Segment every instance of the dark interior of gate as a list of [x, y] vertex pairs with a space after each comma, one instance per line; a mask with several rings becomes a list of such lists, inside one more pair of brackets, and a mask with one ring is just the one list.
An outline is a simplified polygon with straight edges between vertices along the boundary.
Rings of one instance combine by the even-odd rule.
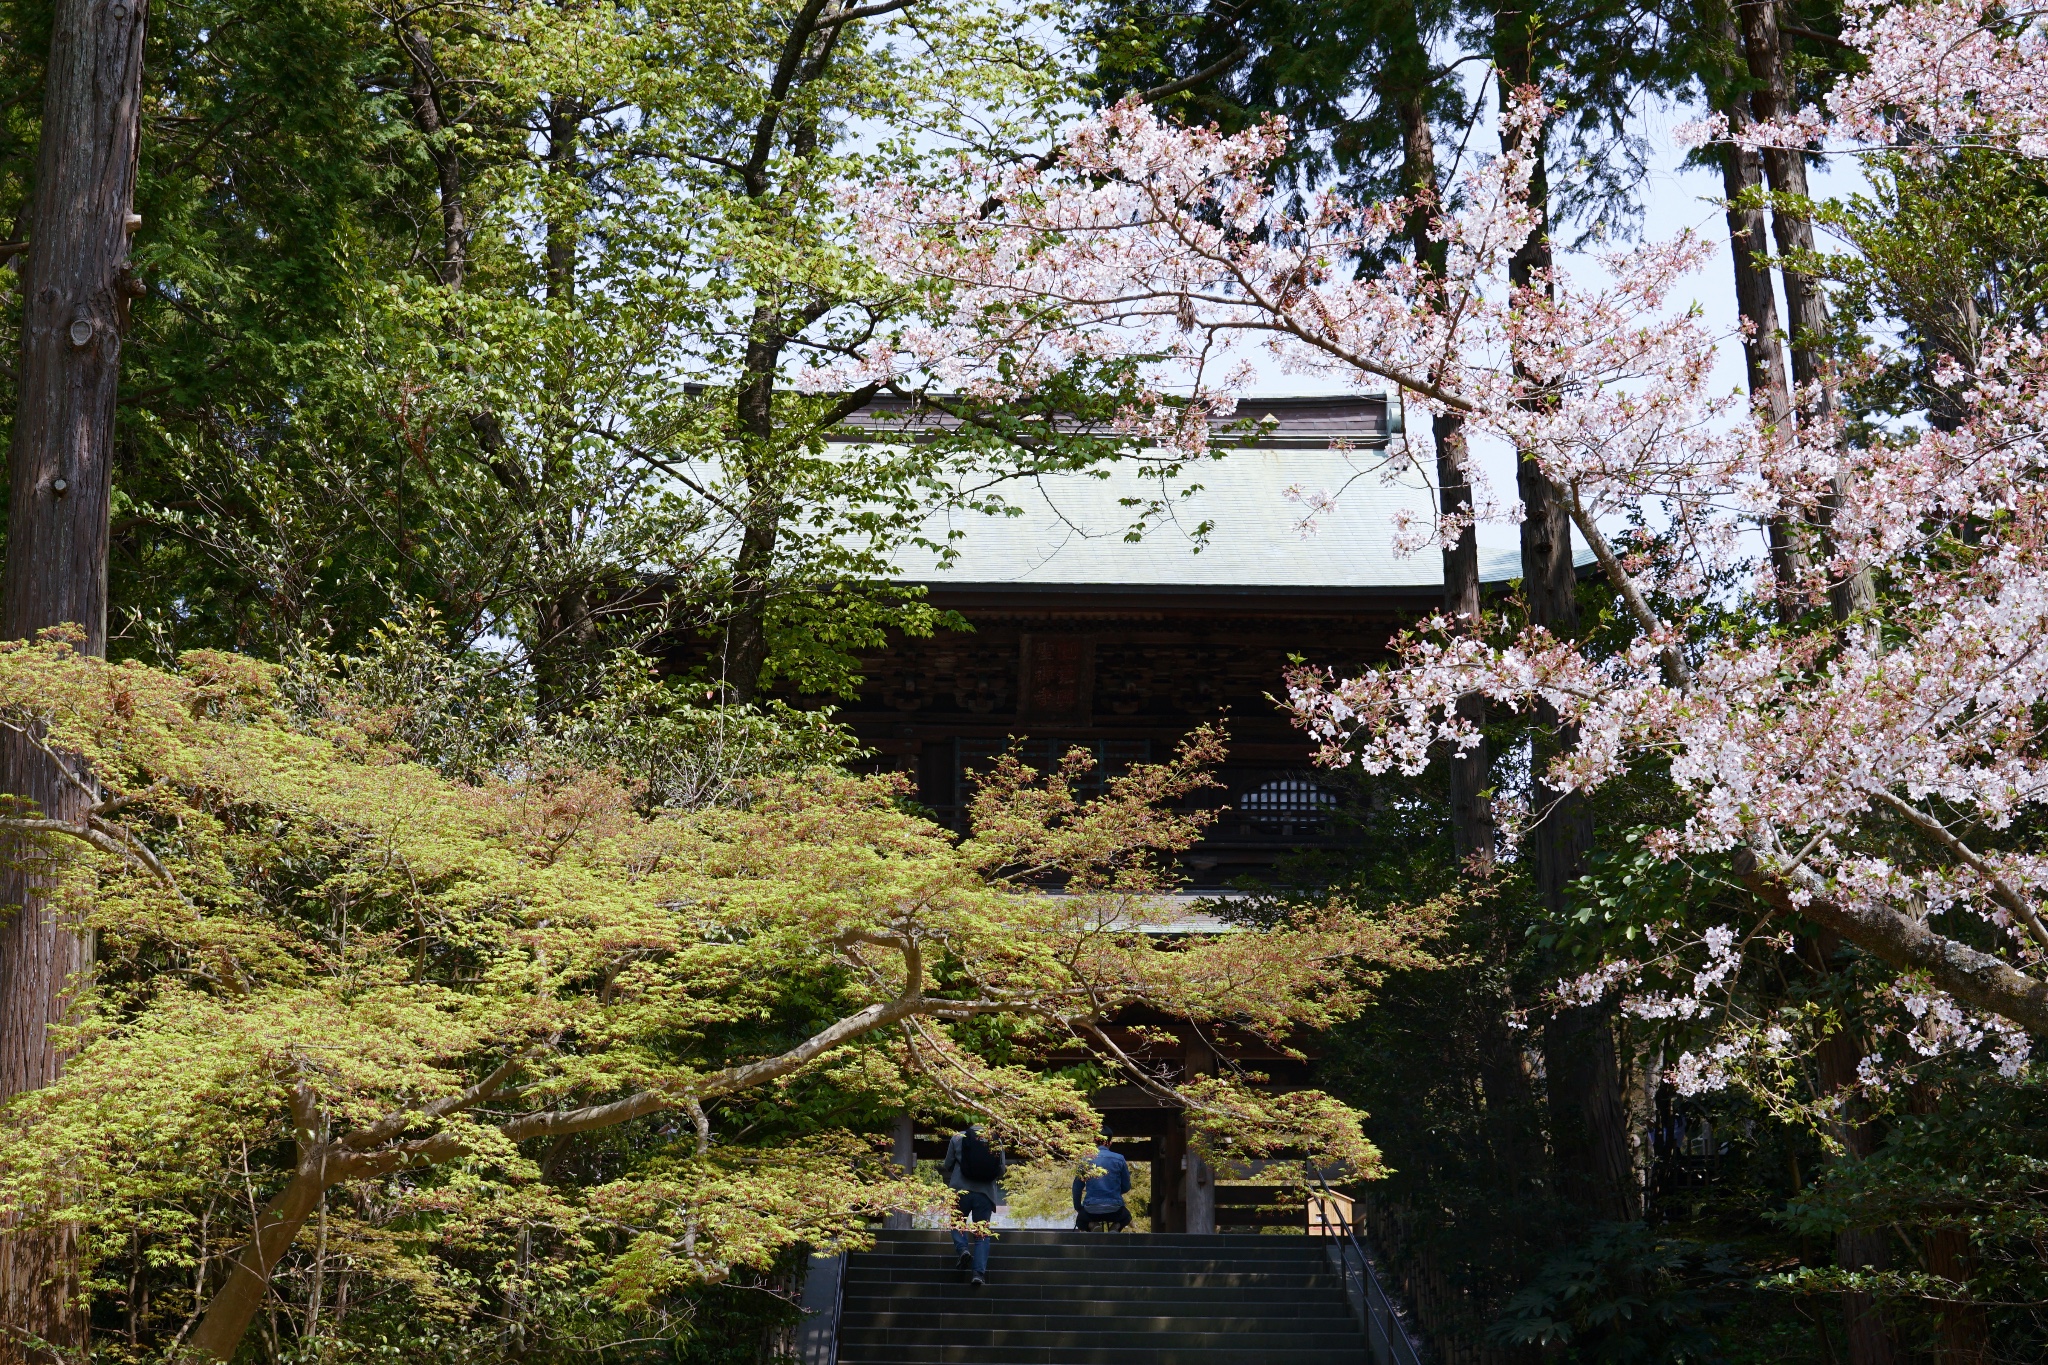
[[[1245, 408], [1257, 431], [1183, 479], [1200, 486], [1134, 541], [1126, 537], [1132, 505], [1151, 493], [1122, 470], [1107, 485], [1076, 474], [1008, 493], [1015, 516], [963, 513], [927, 531], [959, 549], [956, 559], [906, 557], [902, 579], [972, 628], [892, 640], [863, 659], [858, 698], [791, 698], [837, 706], [878, 770], [904, 773], [938, 821], [963, 833], [976, 773], [1010, 748], [1042, 771], [1076, 747], [1096, 758], [1094, 780], [1167, 755], [1196, 726], [1222, 723], [1230, 736], [1213, 825], [1182, 861], [1184, 914], [1155, 933], [1230, 932], [1207, 897], [1282, 879], [1287, 856], [1342, 837], [1333, 815], [1340, 794], [1281, 705], [1291, 667], [1355, 668], [1384, 657], [1393, 635], [1442, 603], [1440, 556], [1395, 552], [1395, 524], [1433, 511], [1427, 481], [1401, 467], [1388, 439], [1399, 420], [1379, 396], [1273, 400]], [[1091, 1094], [1120, 1153], [1150, 1170], [1150, 1231], [1142, 1236], [1043, 1231], [1009, 1233], [1010, 1258], [985, 1293], [961, 1289], [941, 1233], [912, 1231], [900, 1216], [875, 1250], [848, 1258], [829, 1315], [836, 1324], [843, 1295], [846, 1333], [818, 1338], [819, 1358], [851, 1362], [1181, 1360], [1227, 1365], [1271, 1359], [1413, 1361], [1413, 1346], [1376, 1281], [1343, 1196], [1305, 1198], [1300, 1178], [1306, 1153], [1278, 1153], [1267, 1165], [1216, 1170], [1189, 1146], [1186, 1114], [1172, 1101], [1130, 1077]], [[1115, 1019], [1110, 1035], [1147, 1076], [1170, 1082], [1228, 1067], [1258, 1073], [1276, 1089], [1314, 1084], [1314, 1041], [1274, 1042], [1161, 1015], [1133, 1013]], [[939, 1160], [950, 1132], [898, 1129], [898, 1159]], [[915, 416], [897, 408], [871, 414], [870, 431], [914, 425]], [[1077, 1044], [1048, 1065], [1100, 1061]], [[1303, 489], [1291, 505], [1274, 493], [1293, 482]], [[1510, 577], [1508, 546], [1489, 577]], [[1122, 1252], [1094, 1249], [1104, 1235], [1124, 1242]]]

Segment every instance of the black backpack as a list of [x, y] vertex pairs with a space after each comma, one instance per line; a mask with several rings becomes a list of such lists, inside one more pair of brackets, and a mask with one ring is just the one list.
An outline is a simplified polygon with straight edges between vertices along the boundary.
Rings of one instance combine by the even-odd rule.
[[1002, 1161], [985, 1141], [973, 1132], [962, 1132], [961, 1139], [960, 1169], [968, 1180], [980, 1183], [992, 1182], [1004, 1174]]

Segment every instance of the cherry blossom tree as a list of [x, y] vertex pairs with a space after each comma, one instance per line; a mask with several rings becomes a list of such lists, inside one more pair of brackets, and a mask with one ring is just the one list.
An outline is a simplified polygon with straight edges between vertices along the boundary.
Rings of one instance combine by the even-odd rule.
[[[949, 184], [889, 183], [858, 204], [872, 256], [940, 322], [891, 335], [818, 377], [821, 384], [917, 373], [994, 398], [1022, 392], [1082, 355], [1140, 362], [1154, 385], [1126, 424], [1194, 454], [1246, 384], [1254, 348], [1290, 372], [1385, 386], [1530, 454], [1567, 498], [1572, 519], [1633, 631], [1622, 648], [1440, 617], [1398, 640], [1392, 664], [1351, 677], [1296, 676], [1292, 701], [1331, 763], [1416, 772], [1438, 748], [1479, 742], [1455, 702], [1477, 690], [1503, 711], [1549, 709], [1580, 741], [1550, 764], [1551, 792], [1588, 792], [1630, 773], [1662, 773], [1685, 808], [1645, 840], [1660, 859], [1709, 861], [1750, 892], [1752, 913], [1699, 934], [1669, 926], [1652, 948], [1567, 985], [1568, 997], [1624, 990], [1639, 1015], [1706, 1017], [1748, 952], [1787, 947], [1801, 922], [1839, 936], [1899, 972], [1893, 993], [1918, 1050], [1990, 1046], [2011, 1070], [2048, 1026], [2048, 862], [2026, 834], [2048, 796], [2040, 707], [2048, 692], [2047, 337], [2009, 334], [1943, 372], [1965, 420], [1853, 440], [1837, 406], [1816, 392], [1775, 421], [1712, 387], [1718, 335], [1670, 299], [1716, 249], [1691, 235], [1604, 257], [1596, 284], [1558, 270], [1522, 289], [1506, 280], [1507, 259], [1532, 230], [1524, 131], [1546, 111], [1529, 89], [1508, 106], [1500, 155], [1467, 176], [1461, 208], [1434, 228], [1451, 249], [1440, 273], [1405, 260], [1376, 273], [1419, 204], [1276, 194], [1265, 176], [1288, 138], [1277, 121], [1236, 136], [1173, 126], [1131, 101], [1078, 124], [1058, 164], [1044, 169], [960, 161]], [[2048, 157], [2048, 45], [2032, 12], [1947, 0], [1857, 9], [1847, 35], [1868, 60], [1828, 106], [1741, 135], [1802, 146], [1938, 150], [1963, 140], [2022, 158]], [[1695, 1089], [1782, 1054], [1794, 1041], [1777, 1020], [1725, 1021], [1720, 1041], [1681, 1060], [1677, 1079]], [[1514, 519], [1475, 471], [1475, 516]], [[1397, 527], [1411, 552], [1459, 526]], [[1763, 526], [1801, 553], [1764, 555]]]

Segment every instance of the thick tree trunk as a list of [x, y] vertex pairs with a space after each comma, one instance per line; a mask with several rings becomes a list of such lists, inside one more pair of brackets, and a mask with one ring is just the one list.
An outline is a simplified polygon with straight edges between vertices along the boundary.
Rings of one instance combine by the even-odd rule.
[[[1181, 1204], [1185, 1233], [1210, 1236], [1216, 1230], [1215, 1172], [1191, 1143], [1186, 1151]], [[1217, 1064], [1216, 1056], [1200, 1039], [1189, 1039], [1184, 1056], [1184, 1075], [1188, 1080], [1215, 1072]]]
[[781, 348], [778, 316], [765, 304], [757, 310], [737, 402], [739, 437], [748, 455], [748, 500], [740, 550], [734, 565], [734, 601], [725, 643], [722, 677], [728, 693], [739, 702], [756, 699], [769, 653], [768, 613], [782, 510], [775, 492], [777, 483], [770, 465], [774, 432], [773, 385]]
[[[1775, 0], [1743, 0], [1738, 7], [1745, 60], [1756, 87], [1751, 94], [1751, 105], [1757, 121], [1768, 121], [1794, 111]], [[1815, 278], [1787, 262], [1780, 267], [1789, 315], [1793, 380], [1800, 387], [1819, 384], [1825, 379], [1818, 347], [1828, 328], [1827, 304]], [[1804, 158], [1798, 151], [1776, 147], [1764, 150], [1760, 156], [1774, 194], [1801, 200], [1810, 197]], [[1791, 204], [1780, 201], [1772, 210], [1772, 228], [1779, 256], [1788, 257], [1815, 249], [1812, 219]], [[1830, 398], [1823, 387], [1822, 403]]]
[[[1519, 1195], [1544, 1177], [1540, 1122], [1534, 1090], [1520, 1035], [1508, 1026], [1507, 1008], [1514, 1002], [1502, 995], [1485, 994], [1475, 1002], [1478, 1014], [1474, 1024], [1478, 1072], [1492, 1157], [1507, 1178], [1504, 1182]], [[1500, 961], [1508, 954], [1494, 951], [1489, 960]]]
[[1169, 1111], [1164, 1132], [1159, 1139], [1152, 1164], [1150, 1198], [1151, 1229], [1156, 1233], [1184, 1233], [1187, 1229], [1186, 1206], [1184, 1197], [1183, 1170], [1188, 1157], [1184, 1111]]
[[429, 157], [435, 164], [442, 229], [442, 249], [437, 274], [441, 284], [460, 291], [465, 282], [468, 228], [463, 196], [463, 173], [457, 135], [443, 106], [439, 69], [433, 57], [432, 40], [424, 30], [413, 28], [400, 31], [399, 40], [410, 70], [408, 96]]
[[[1611, 1004], [1566, 1009], [1546, 1022], [1542, 1036], [1558, 1191], [1590, 1217], [1626, 1222], [1640, 1213]], [[1552, 788], [1543, 777], [1552, 759], [1575, 748], [1580, 738], [1548, 705], [1538, 706], [1532, 742], [1532, 803], [1536, 818], [1526, 841], [1538, 890], [1552, 915], [1564, 914], [1568, 886], [1585, 873], [1592, 840], [1591, 816], [1582, 795]], [[1523, 590], [1531, 621], [1561, 639], [1575, 638], [1579, 628], [1570, 514], [1566, 501], [1530, 452], [1517, 452], [1517, 486], [1525, 510], [1520, 535]], [[1553, 258], [1547, 231], [1547, 164], [1539, 145], [1528, 191], [1537, 224], [1510, 261], [1510, 284], [1519, 290], [1545, 290]], [[1526, 12], [1497, 12], [1495, 39], [1504, 103], [1513, 90], [1536, 82], [1534, 39]]]
[[[106, 554], [120, 348], [134, 286], [126, 268], [136, 167], [145, 0], [57, 0], [24, 275], [25, 307], [10, 463], [7, 560], [0, 600], [0, 636], [19, 639], [65, 623], [81, 628], [83, 650], [103, 655], [106, 641]], [[0, 876], [0, 905], [17, 906], [0, 925], [0, 1101], [46, 1085], [61, 1073], [64, 1060], [48, 1030], [65, 1017], [92, 956], [91, 942], [70, 909], [51, 901], [31, 850], [21, 866]], [[76, 1287], [75, 1246], [69, 1234], [0, 1229], [0, 1362], [54, 1359], [58, 1351], [83, 1351], [87, 1319], [72, 1300]], [[0, 747], [0, 790], [54, 818], [80, 820], [93, 799], [76, 768], [12, 735]]]
[[[1937, 1311], [1936, 1365], [1987, 1365], [1991, 1351], [1989, 1319], [1983, 1306], [1969, 1301], [1941, 1304]], [[1969, 1237], [1962, 1227], [1948, 1226], [1930, 1230], [1925, 1244], [1928, 1270], [1959, 1285], [1966, 1282], [1973, 1267]]]
[[[1460, 864], [1482, 872], [1490, 870], [1494, 863], [1495, 828], [1487, 785], [1490, 763], [1484, 740], [1467, 749], [1446, 752], [1449, 772], [1454, 846]], [[1454, 540], [1445, 540], [1442, 551], [1445, 612], [1463, 624], [1464, 629], [1477, 631], [1481, 620], [1481, 600], [1475, 526], [1466, 526]], [[1448, 518], [1469, 514], [1473, 501], [1466, 465], [1468, 454], [1461, 416], [1441, 413], [1433, 421], [1442, 514]], [[1486, 724], [1486, 709], [1483, 696], [1475, 692], [1459, 697], [1456, 714], [1475, 729]]]
[[[1748, 328], [1742, 344], [1753, 410], [1774, 429], [1785, 429], [1791, 421], [1792, 407], [1775, 292], [1764, 253], [1767, 228], [1764, 211], [1753, 200], [1764, 184], [1759, 153], [1731, 141], [1720, 146], [1737, 307]], [[1777, 581], [1776, 606], [1780, 619], [1789, 623], [1803, 614], [1807, 606], [1803, 583], [1809, 568], [1804, 546], [1799, 543], [1794, 526], [1777, 517], [1767, 527], [1773, 571]], [[1721, 111], [1735, 133], [1751, 125], [1748, 110], [1740, 100], [1729, 100]], [[1736, 38], [1732, 20], [1727, 24], [1727, 36], [1733, 46]]]
[[[6, 855], [21, 862], [0, 876], [0, 903], [8, 916], [0, 927], [0, 1094], [10, 1098], [51, 1084], [62, 1073], [65, 1057], [48, 1035], [50, 1025], [64, 1021], [93, 959], [93, 944], [71, 908], [46, 897], [51, 883], [47, 864], [65, 855], [53, 851], [43, 855], [12, 841]], [[9, 1228], [0, 1222], [0, 1363], [54, 1360], [85, 1346], [86, 1316], [73, 1299], [77, 1291], [76, 1238], [66, 1229]], [[31, 803], [47, 817], [82, 823], [92, 801], [61, 771], [59, 762], [18, 735], [0, 735], [0, 788]], [[57, 1350], [39, 1349], [28, 1344], [38, 1338]]]
[[[1752, 201], [1764, 184], [1760, 157], [1755, 150], [1727, 141], [1719, 149], [1738, 313], [1751, 329], [1743, 340], [1747, 380], [1755, 411], [1774, 428], [1790, 421], [1792, 406], [1781, 340], [1782, 328], [1771, 278], [1763, 253], [1767, 228], [1764, 210]], [[1737, 134], [1750, 125], [1746, 109], [1732, 100], [1721, 111]]]
[[[1399, 109], [1404, 135], [1403, 187], [1417, 202], [1406, 229], [1417, 261], [1441, 274], [1446, 248], [1430, 234], [1430, 206], [1438, 191], [1433, 139], [1425, 104], [1429, 62], [1417, 28], [1402, 33], [1406, 50], [1393, 54], [1382, 79], [1390, 83], [1385, 96]], [[1483, 872], [1493, 868], [1496, 829], [1486, 788], [1490, 765], [1484, 741], [1464, 751], [1447, 750], [1444, 756], [1448, 772], [1454, 848], [1460, 864]], [[1472, 503], [1463, 417], [1448, 412], [1435, 415], [1432, 424], [1441, 517], [1469, 514]], [[1467, 526], [1459, 535], [1442, 543], [1445, 613], [1477, 630], [1481, 601], [1475, 527]], [[1484, 698], [1475, 692], [1459, 699], [1456, 713], [1475, 729], [1486, 722]]]
[[318, 1172], [302, 1171], [260, 1211], [256, 1234], [230, 1264], [226, 1281], [209, 1302], [204, 1316], [186, 1344], [190, 1354], [198, 1358], [225, 1361], [231, 1359], [268, 1293], [272, 1273], [318, 1206], [330, 1182], [323, 1181]]
[[[1575, 639], [1579, 628], [1570, 512], [1566, 500], [1530, 452], [1521, 451], [1517, 459], [1517, 484], [1524, 511], [1520, 534], [1523, 591], [1531, 622], [1561, 639]], [[1591, 842], [1591, 820], [1583, 796], [1555, 789], [1543, 778], [1551, 759], [1576, 747], [1577, 729], [1561, 724], [1555, 710], [1544, 703], [1538, 707], [1534, 738], [1532, 803], [1537, 818], [1527, 841], [1539, 890], [1552, 913], [1562, 913], [1567, 886], [1584, 873]], [[1518, 289], [1542, 289], [1553, 260], [1544, 221], [1547, 211], [1547, 174], [1540, 151], [1530, 182], [1530, 199], [1539, 224], [1510, 261], [1510, 285]], [[1526, 33], [1509, 30], [1500, 48], [1504, 91], [1534, 79]]]
[[[1850, 1365], [1893, 1365], [1897, 1355], [1875, 1297], [1863, 1291], [1840, 1294]], [[1851, 1090], [1858, 1084], [1857, 1067], [1864, 1050], [1854, 1033], [1847, 1027], [1823, 1040], [1816, 1057], [1822, 1090], [1832, 1094]], [[1888, 1237], [1883, 1229], [1847, 1227], [1836, 1235], [1835, 1254], [1839, 1268], [1885, 1270], [1889, 1263]], [[1865, 1158], [1876, 1148], [1879, 1137], [1874, 1125], [1850, 1112], [1834, 1132], [1845, 1150], [1836, 1160], [1854, 1162]], [[1819, 972], [1832, 973], [1837, 942], [1830, 933], [1808, 941], [1809, 955]]]
[[[1765, 149], [1761, 158], [1774, 195], [1784, 197], [1774, 204], [1771, 217], [1789, 318], [1793, 381], [1815, 406], [1814, 416], [1827, 415], [1835, 404], [1822, 349], [1828, 327], [1828, 308], [1818, 280], [1793, 265], [1799, 255], [1815, 251], [1812, 218], [1795, 204], [1810, 198], [1804, 156], [1793, 149]], [[1751, 108], [1760, 122], [1796, 112], [1775, 0], [1742, 0], [1738, 7], [1745, 61], [1757, 86], [1751, 93]], [[1838, 620], [1875, 606], [1874, 582], [1867, 570], [1858, 570], [1830, 584], [1830, 602]], [[1843, 491], [1840, 483], [1823, 501], [1820, 517], [1824, 537], [1833, 506]]]
[[[906, 1177], [914, 1173], [917, 1163], [915, 1148], [915, 1118], [908, 1110], [898, 1113], [892, 1125], [892, 1162], [899, 1174]], [[895, 1209], [885, 1214], [884, 1227], [889, 1230], [910, 1230], [913, 1225], [913, 1212], [906, 1209]]]
[[[539, 462], [540, 498], [533, 503], [532, 548], [534, 562], [533, 635], [531, 646], [538, 713], [548, 721], [572, 709], [584, 699], [588, 667], [599, 637], [596, 609], [599, 600], [579, 552], [579, 518], [566, 497], [576, 478], [572, 457], [557, 447], [544, 448]], [[577, 302], [583, 168], [579, 159], [584, 108], [573, 96], [553, 95], [546, 103], [547, 137], [542, 195], [545, 226], [543, 277], [546, 302], [558, 314], [571, 313]], [[550, 355], [545, 384], [565, 402], [573, 400], [577, 359], [570, 347]]]

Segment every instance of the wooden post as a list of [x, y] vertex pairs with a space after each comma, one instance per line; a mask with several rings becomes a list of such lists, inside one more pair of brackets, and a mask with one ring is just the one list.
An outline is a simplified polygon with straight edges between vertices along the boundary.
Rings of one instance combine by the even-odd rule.
[[1155, 1233], [1181, 1233], [1187, 1230], [1183, 1180], [1183, 1167], [1187, 1152], [1185, 1114], [1179, 1112], [1169, 1113], [1167, 1125], [1156, 1145], [1151, 1185], [1152, 1229]]
[[[87, 654], [104, 654], [107, 610], [106, 571], [113, 440], [121, 342], [136, 285], [126, 269], [137, 155], [145, 0], [56, 0], [35, 186], [22, 272], [25, 300], [11, 450], [7, 553], [0, 603], [0, 638], [26, 638], [54, 625], [75, 624]], [[9, 849], [28, 864], [0, 878], [0, 1100], [42, 1087], [60, 1075], [64, 1061], [47, 1031], [68, 1014], [78, 981], [91, 967], [92, 942], [66, 911], [46, 898], [48, 880], [35, 871], [35, 849]], [[40, 1337], [56, 1349], [83, 1350], [87, 1320], [76, 1304], [76, 1247], [72, 1234], [0, 1228], [0, 1363], [55, 1359], [48, 1350], [30, 1351], [24, 1338]], [[32, 804], [46, 817], [82, 822], [92, 797], [71, 766], [11, 734], [0, 745], [0, 793]]]
[[[914, 1117], [907, 1110], [896, 1117], [893, 1127], [893, 1163], [900, 1172], [907, 1176], [915, 1170], [917, 1161], [914, 1144], [915, 1124]], [[909, 1230], [912, 1226], [912, 1212], [904, 1209], [895, 1209], [886, 1214], [884, 1228], [890, 1230]]]
[[[1210, 1235], [1216, 1232], [1215, 1205], [1215, 1173], [1190, 1144], [1186, 1155], [1183, 1197], [1185, 1212], [1185, 1230], [1193, 1234]], [[1191, 1079], [1214, 1070], [1216, 1058], [1204, 1042], [1197, 1038], [1188, 1042], [1184, 1056], [1184, 1074]]]

